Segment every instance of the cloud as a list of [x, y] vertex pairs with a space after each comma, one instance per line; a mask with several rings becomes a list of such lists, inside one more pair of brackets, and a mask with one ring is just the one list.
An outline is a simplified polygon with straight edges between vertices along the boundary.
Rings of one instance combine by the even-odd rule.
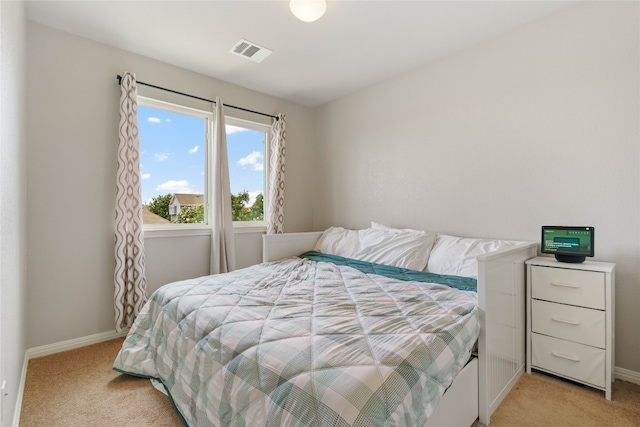
[[199, 146], [194, 146], [193, 148], [188, 150], [189, 154], [193, 154], [197, 152], [198, 152], [199, 148]]
[[153, 123], [159, 123], [162, 121], [159, 118], [155, 117], [149, 117], [147, 120], [148, 122]]
[[167, 160], [169, 157], [169, 153], [156, 153], [155, 152], [154, 157], [156, 160], [161, 162]]
[[152, 176], [151, 175], [150, 173], [143, 173], [145, 174], [141, 174], [141, 179], [148, 179]]
[[226, 134], [231, 134], [239, 132], [248, 131], [249, 129], [239, 127], [231, 125], [225, 125]]
[[169, 180], [159, 185], [154, 189], [157, 191], [176, 193], [193, 193], [195, 192], [194, 188], [190, 185], [188, 181], [184, 180]]
[[237, 162], [241, 166], [251, 166], [252, 170], [258, 171], [262, 171], [264, 167], [263, 163], [260, 161], [263, 157], [262, 153], [255, 151], [242, 158]]

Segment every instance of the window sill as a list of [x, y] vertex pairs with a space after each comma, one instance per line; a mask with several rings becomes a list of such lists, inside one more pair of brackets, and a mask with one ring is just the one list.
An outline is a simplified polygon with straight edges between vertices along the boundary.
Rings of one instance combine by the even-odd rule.
[[[211, 236], [211, 229], [208, 227], [182, 227], [178, 226], [164, 227], [144, 227], [144, 238], [157, 238], [180, 237], [205, 236]], [[264, 234], [266, 231], [266, 226], [264, 223], [234, 222], [233, 227], [233, 234], [251, 234], [255, 233]]]
[[266, 224], [263, 222], [244, 221], [242, 222], [233, 222], [234, 235], [235, 234], [259, 233], [263, 234], [266, 233]]

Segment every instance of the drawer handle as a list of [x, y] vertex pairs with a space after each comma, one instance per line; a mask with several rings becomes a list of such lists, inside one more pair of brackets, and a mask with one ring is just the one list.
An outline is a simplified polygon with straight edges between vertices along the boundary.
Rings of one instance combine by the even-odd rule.
[[581, 286], [579, 285], [574, 284], [559, 282], [551, 282], [551, 285], [555, 286], [573, 288], [578, 288]]
[[556, 316], [552, 316], [552, 320], [558, 322], [574, 325], [580, 325], [580, 323], [579, 321], [575, 321], [573, 320], [560, 318]]
[[566, 359], [571, 361], [578, 362], [580, 361], [580, 359], [576, 357], [567, 355], [553, 351], [552, 350], [551, 354], [557, 357]]

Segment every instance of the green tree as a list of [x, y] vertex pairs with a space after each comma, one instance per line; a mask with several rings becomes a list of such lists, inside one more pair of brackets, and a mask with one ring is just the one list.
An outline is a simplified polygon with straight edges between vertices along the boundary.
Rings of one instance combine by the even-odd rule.
[[251, 213], [251, 220], [256, 221], [264, 221], [264, 201], [263, 194], [261, 193], [256, 196], [256, 200], [250, 209]]
[[177, 216], [173, 223], [204, 223], [204, 204], [193, 206], [187, 206], [183, 207]]
[[235, 221], [245, 221], [248, 214], [249, 209], [245, 205], [249, 200], [249, 196], [248, 191], [244, 191], [237, 194], [238, 195], [231, 194], [232, 220]]
[[244, 190], [236, 195], [232, 194], [231, 196], [232, 206], [232, 221], [262, 221], [264, 218], [263, 207], [264, 203], [262, 194], [259, 194], [256, 198], [256, 200], [251, 207], [246, 206], [250, 198], [248, 191]]
[[158, 196], [152, 199], [148, 206], [149, 211], [168, 220], [171, 220], [169, 212], [169, 205], [172, 198], [172, 194], [165, 194], [167, 195]]

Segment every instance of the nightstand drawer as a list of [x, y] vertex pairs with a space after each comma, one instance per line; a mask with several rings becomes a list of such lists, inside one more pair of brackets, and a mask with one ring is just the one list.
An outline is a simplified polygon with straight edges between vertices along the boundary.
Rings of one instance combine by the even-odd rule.
[[597, 310], [554, 303], [536, 300], [532, 300], [532, 332], [540, 333], [545, 335], [605, 349], [605, 312]]
[[599, 349], [533, 333], [531, 337], [532, 343], [532, 364], [534, 368], [538, 367], [549, 372], [590, 384], [601, 388], [605, 387], [605, 350]]
[[531, 292], [533, 298], [573, 305], [605, 310], [605, 274], [600, 272], [572, 270], [560, 268], [551, 268], [536, 266], [532, 266], [531, 270], [532, 276], [532, 287]]

